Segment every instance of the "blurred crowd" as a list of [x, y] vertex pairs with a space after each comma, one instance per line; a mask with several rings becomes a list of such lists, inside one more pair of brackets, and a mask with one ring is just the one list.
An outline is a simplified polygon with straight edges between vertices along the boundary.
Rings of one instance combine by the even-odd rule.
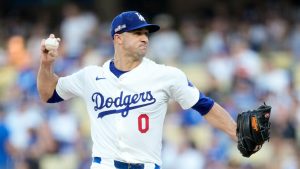
[[[163, 147], [162, 153], [163, 161], [163, 169], [300, 169], [300, 151], [300, 17], [287, 18], [278, 11], [266, 12], [262, 16], [253, 17], [226, 16], [218, 15], [206, 20], [201, 20], [195, 16], [178, 18], [166, 13], [157, 15], [148, 19], [161, 26], [161, 30], [150, 36], [150, 41], [148, 57], [160, 63], [175, 66], [183, 70], [191, 81], [203, 92], [223, 106], [236, 119], [238, 113], [246, 110], [255, 108], [264, 102], [272, 106], [271, 121], [271, 138], [258, 153], [248, 159], [242, 157], [236, 148], [236, 143], [223, 133], [213, 128], [196, 112], [192, 110], [182, 110], [178, 104], [171, 101], [165, 121]], [[93, 11], [82, 10], [76, 4], [66, 4], [62, 9], [62, 20], [49, 30], [50, 15], [42, 15], [36, 20], [19, 20], [15, 18], [0, 18], [0, 133], [0, 169], [88, 169], [91, 162], [91, 146], [89, 126], [89, 121], [85, 107], [79, 98], [59, 104], [46, 104], [41, 102], [38, 95], [36, 85], [36, 77], [39, 65], [40, 49], [41, 40], [48, 37], [51, 32], [62, 39], [59, 50], [60, 56], [55, 63], [54, 70], [58, 75], [63, 76], [70, 74], [87, 65], [101, 65], [113, 56], [112, 40], [109, 33], [110, 21], [104, 21]]]

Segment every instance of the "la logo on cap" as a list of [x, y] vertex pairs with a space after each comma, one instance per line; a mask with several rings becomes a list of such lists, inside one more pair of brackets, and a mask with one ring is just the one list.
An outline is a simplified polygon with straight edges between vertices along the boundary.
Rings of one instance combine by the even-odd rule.
[[140, 14], [137, 12], [135, 13], [141, 21], [145, 21], [144, 17]]

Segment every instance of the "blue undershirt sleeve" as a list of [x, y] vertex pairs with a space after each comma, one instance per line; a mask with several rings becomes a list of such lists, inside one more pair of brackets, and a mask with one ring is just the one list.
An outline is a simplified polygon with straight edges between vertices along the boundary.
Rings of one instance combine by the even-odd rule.
[[52, 94], [51, 99], [50, 97], [47, 101], [47, 103], [57, 103], [63, 101], [63, 100], [58, 94], [56, 91], [57, 90], [54, 90], [53, 95]]
[[214, 104], [214, 100], [209, 97], [205, 96], [204, 94], [200, 92], [200, 94], [198, 102], [193, 106], [191, 108], [197, 111], [203, 116], [205, 115], [210, 111]]

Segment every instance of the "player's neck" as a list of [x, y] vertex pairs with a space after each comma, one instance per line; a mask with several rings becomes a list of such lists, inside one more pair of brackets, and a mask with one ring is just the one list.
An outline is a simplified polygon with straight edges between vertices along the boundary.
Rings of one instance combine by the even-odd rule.
[[115, 55], [114, 58], [114, 64], [116, 68], [122, 71], [129, 71], [133, 69], [139, 65], [141, 63], [143, 58], [138, 59], [131, 57], [119, 57]]

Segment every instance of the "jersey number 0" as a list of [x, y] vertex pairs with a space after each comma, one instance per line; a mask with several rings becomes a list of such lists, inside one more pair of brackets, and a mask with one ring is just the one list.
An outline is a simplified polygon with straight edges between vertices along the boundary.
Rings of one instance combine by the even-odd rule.
[[138, 118], [138, 128], [141, 133], [146, 133], [149, 129], [149, 116], [146, 114], [141, 114]]

